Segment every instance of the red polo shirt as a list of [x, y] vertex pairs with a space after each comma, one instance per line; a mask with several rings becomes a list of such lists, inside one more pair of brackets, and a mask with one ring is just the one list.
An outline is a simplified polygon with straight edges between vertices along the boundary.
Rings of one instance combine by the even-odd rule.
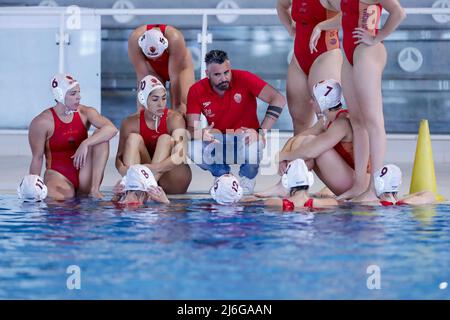
[[220, 130], [224, 134], [226, 129], [237, 129], [244, 127], [258, 129], [260, 125], [257, 116], [257, 103], [256, 99], [267, 83], [255, 75], [249, 72], [240, 70], [232, 70], [232, 78], [229, 89], [225, 91], [223, 96], [218, 95], [212, 88], [207, 77], [195, 83], [189, 90], [187, 104], [187, 114], [198, 114], [203, 113], [210, 125], [214, 121], [214, 128]]

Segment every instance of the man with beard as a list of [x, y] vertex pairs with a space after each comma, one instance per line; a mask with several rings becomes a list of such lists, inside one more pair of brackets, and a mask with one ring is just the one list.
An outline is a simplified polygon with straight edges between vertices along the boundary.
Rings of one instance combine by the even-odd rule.
[[[253, 191], [261, 157], [262, 150], [265, 144], [264, 138], [261, 134], [272, 127], [278, 119], [286, 102], [284, 96], [270, 85], [255, 75], [247, 71], [232, 69], [226, 52], [219, 50], [212, 50], [206, 54], [205, 59], [207, 77], [197, 82], [189, 89], [187, 104], [187, 115], [188, 129], [194, 139], [190, 151], [191, 158], [203, 169], [211, 172], [215, 178], [230, 173], [230, 163], [242, 162], [239, 173], [241, 186], [246, 194], [251, 194]], [[257, 116], [257, 102], [256, 97], [269, 104], [261, 126]], [[208, 127], [201, 129], [200, 112], [207, 118]], [[227, 146], [231, 146], [235, 155], [240, 161], [230, 157], [230, 149], [227, 156]]]

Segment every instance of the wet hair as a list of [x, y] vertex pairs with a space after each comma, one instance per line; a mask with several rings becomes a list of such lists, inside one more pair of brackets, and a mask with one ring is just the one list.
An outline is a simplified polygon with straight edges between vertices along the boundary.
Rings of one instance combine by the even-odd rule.
[[296, 186], [298, 187], [294, 187], [290, 189], [290, 196], [292, 196], [297, 192], [303, 190], [308, 190], [309, 188], [309, 186]]
[[211, 63], [221, 64], [225, 62], [227, 60], [229, 60], [227, 53], [221, 50], [210, 50], [205, 56], [205, 61], [206, 65], [213, 64]]

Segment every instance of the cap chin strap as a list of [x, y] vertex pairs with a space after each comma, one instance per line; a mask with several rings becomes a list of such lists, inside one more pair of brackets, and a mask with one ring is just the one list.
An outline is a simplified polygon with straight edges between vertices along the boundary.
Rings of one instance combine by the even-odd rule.
[[77, 110], [71, 110], [64, 104], [58, 101], [58, 103], [62, 104], [64, 107], [64, 112], [63, 110], [65, 116], [71, 115], [79, 111]]
[[152, 118], [154, 120], [155, 124], [155, 130], [158, 134], [159, 133], [158, 129], [160, 121], [162, 117], [162, 116], [153, 115]]
[[75, 113], [76, 112], [78, 112], [78, 110], [71, 110], [65, 106], [64, 114], [67, 115], [71, 115]]

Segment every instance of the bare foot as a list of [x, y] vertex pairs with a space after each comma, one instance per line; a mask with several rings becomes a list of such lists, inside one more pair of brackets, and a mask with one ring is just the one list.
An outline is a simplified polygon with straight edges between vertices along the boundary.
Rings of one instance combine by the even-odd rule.
[[362, 194], [366, 191], [367, 187], [358, 186], [354, 185], [353, 187], [337, 197], [336, 196], [336, 200], [340, 201], [343, 200], [347, 200], [355, 198]]
[[367, 190], [362, 194], [352, 199], [351, 198], [351, 202], [363, 203], [372, 202], [378, 202], [379, 200], [372, 188], [371, 188]]
[[287, 189], [286, 190], [282, 184], [281, 179], [276, 185], [264, 191], [256, 193], [254, 195], [259, 198], [278, 197], [285, 197], [289, 196], [289, 192]]
[[325, 186], [319, 191], [313, 194], [312, 196], [318, 198], [333, 198], [337, 197], [335, 195], [329, 188]]
[[102, 199], [104, 197], [102, 193], [98, 190], [94, 190], [96, 191], [92, 191], [89, 193], [89, 197], [97, 199]]

